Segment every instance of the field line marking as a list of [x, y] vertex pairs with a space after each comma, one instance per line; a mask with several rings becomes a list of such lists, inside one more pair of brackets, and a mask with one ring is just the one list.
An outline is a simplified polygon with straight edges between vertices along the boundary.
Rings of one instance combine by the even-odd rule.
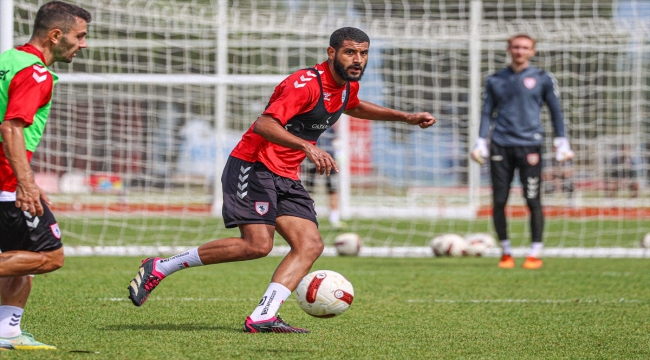
[[621, 298], [618, 300], [609, 300], [587, 299], [472, 299], [466, 300], [444, 299], [408, 299], [407, 303], [448, 303], [452, 304], [456, 303], [465, 304], [478, 304], [501, 303], [549, 303], [553, 304], [558, 303], [584, 303], [603, 304], [626, 303], [644, 303], [649, 301], [645, 301], [634, 299], [629, 299]]

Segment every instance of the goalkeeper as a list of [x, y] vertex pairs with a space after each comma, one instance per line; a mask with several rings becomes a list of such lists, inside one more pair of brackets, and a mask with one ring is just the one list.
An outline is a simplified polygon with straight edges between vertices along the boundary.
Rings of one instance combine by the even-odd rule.
[[[500, 268], [513, 268], [515, 264], [507, 231], [505, 208], [516, 169], [518, 169], [527, 205], [530, 210], [530, 224], [532, 240], [531, 249], [522, 267], [529, 269], [536, 269], [541, 267], [543, 263], [540, 257], [543, 248], [542, 239], [544, 219], [540, 197], [542, 166], [541, 157], [541, 148], [544, 136], [540, 117], [542, 102], [546, 103], [549, 109], [555, 134], [554, 145], [557, 161], [562, 162], [574, 158], [565, 134], [563, 114], [559, 103], [556, 82], [553, 76], [543, 70], [530, 66], [529, 60], [535, 55], [535, 41], [527, 35], [522, 34], [509, 38], [507, 50], [511, 57], [510, 65], [488, 77], [485, 84], [484, 99], [478, 138], [470, 157], [480, 164], [484, 164], [489, 156], [493, 194], [493, 221], [503, 252], [499, 264]], [[493, 124], [490, 146], [488, 151], [487, 136]]]

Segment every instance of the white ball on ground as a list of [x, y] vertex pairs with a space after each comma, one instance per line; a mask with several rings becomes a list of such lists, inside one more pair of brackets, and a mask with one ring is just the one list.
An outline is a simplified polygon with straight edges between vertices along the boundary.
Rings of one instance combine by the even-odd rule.
[[345, 256], [355, 256], [359, 254], [362, 244], [362, 239], [358, 234], [354, 233], [344, 233], [337, 236], [334, 241], [334, 245], [338, 255]]
[[647, 233], [642, 239], [640, 245], [643, 248], [650, 249], [650, 233]]
[[336, 272], [329, 270], [319, 270], [308, 274], [301, 281], [296, 289], [296, 298], [301, 309], [310, 315], [317, 317], [326, 318], [333, 317], [341, 314], [349, 308], [354, 298], [354, 292], [352, 284], [342, 275]]
[[487, 250], [496, 247], [496, 242], [494, 237], [489, 234], [485, 233], [473, 233], [465, 236], [465, 240], [467, 244], [466, 252], [468, 256], [482, 256]]
[[465, 240], [462, 236], [455, 234], [443, 234], [433, 238], [430, 243], [430, 246], [436, 256], [462, 256], [466, 254], [467, 244]]

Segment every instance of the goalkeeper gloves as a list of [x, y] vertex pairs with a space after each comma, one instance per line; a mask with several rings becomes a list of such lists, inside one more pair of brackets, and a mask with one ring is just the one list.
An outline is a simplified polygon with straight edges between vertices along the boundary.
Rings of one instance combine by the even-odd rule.
[[570, 160], [574, 157], [574, 153], [571, 149], [567, 138], [563, 137], [555, 137], [553, 143], [556, 154], [555, 158], [558, 162], [562, 162]]
[[482, 138], [478, 137], [476, 141], [474, 148], [470, 154], [471, 158], [475, 161], [481, 165], [485, 164], [486, 161], [489, 155], [489, 152], [487, 146], [486, 138]]

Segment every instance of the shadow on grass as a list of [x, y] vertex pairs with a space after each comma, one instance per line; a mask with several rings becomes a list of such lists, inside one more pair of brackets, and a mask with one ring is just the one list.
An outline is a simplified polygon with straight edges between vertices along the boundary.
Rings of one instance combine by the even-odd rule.
[[[179, 324], [161, 323], [159, 324], [118, 324], [106, 326], [98, 329], [104, 331], [113, 331], [136, 330], [153, 330], [176, 331], [211, 331], [220, 330], [235, 331], [234, 328], [227, 326], [220, 326], [201, 324]], [[236, 331], [242, 332], [241, 327]]]

